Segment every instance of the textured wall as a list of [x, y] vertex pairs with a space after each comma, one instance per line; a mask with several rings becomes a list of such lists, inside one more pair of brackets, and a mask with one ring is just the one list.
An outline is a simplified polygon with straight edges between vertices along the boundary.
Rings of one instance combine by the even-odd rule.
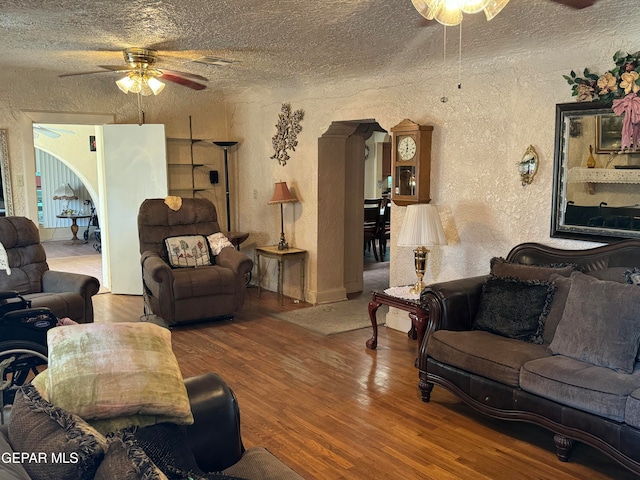
[[[292, 90], [255, 91], [229, 101], [229, 129], [248, 138], [242, 149], [244, 155], [255, 160], [238, 166], [249, 187], [240, 193], [240, 209], [244, 212], [243, 221], [252, 226], [262, 225], [262, 241], [276, 241], [278, 216], [265, 202], [268, 192], [264, 192], [256, 202], [251, 191], [262, 191], [264, 179], [283, 180], [296, 186], [303, 202], [295, 205], [295, 224], [291, 212], [285, 228], [296, 246], [309, 249], [311, 262], [308, 287], [313, 291], [316, 263], [331, 260], [315, 258], [316, 244], [330, 225], [317, 225], [317, 189], [332, 187], [316, 183], [317, 140], [333, 121], [372, 118], [388, 129], [405, 118], [435, 126], [432, 156], [432, 202], [438, 206], [450, 245], [432, 249], [426, 280], [431, 282], [487, 273], [491, 256], [505, 256], [515, 244], [526, 241], [535, 241], [568, 248], [586, 248], [593, 243], [549, 238], [554, 151], [555, 104], [573, 101], [569, 87], [561, 76], [572, 69], [581, 70], [587, 66], [601, 72], [612, 67], [612, 54], [619, 49], [635, 51], [640, 35], [628, 24], [606, 42], [582, 42], [558, 43], [552, 48], [520, 48], [512, 56], [480, 57], [463, 60], [463, 89], [456, 89], [456, 74], [441, 74], [437, 63], [392, 77], [364, 78], [340, 83], [319, 85]], [[269, 142], [281, 102], [291, 102], [295, 108], [304, 108], [306, 113], [299, 145], [286, 168], [267, 158], [271, 151]], [[411, 250], [393, 246], [405, 209], [394, 206], [392, 212], [391, 284], [407, 284], [415, 278]], [[540, 168], [533, 184], [524, 188], [521, 184], [516, 165], [529, 145], [536, 147], [540, 160]], [[449, 99], [447, 103], [440, 102], [444, 85]], [[293, 279], [288, 288], [296, 286]]]
[[[588, 67], [599, 73], [612, 67], [611, 57], [616, 50], [637, 51], [640, 45], [640, 33], [633, 18], [617, 16], [615, 24], [593, 18], [580, 38], [565, 38], [553, 20], [523, 19], [523, 31], [513, 31], [513, 42], [495, 48], [490, 56], [463, 51], [461, 91], [455, 87], [458, 80], [455, 61], [444, 67], [438, 58], [422, 59], [419, 42], [409, 47], [415, 59], [415, 70], [377, 69], [375, 78], [364, 70], [361, 77], [332, 82], [302, 83], [289, 87], [256, 88], [228, 97], [213, 89], [202, 92], [168, 89], [158, 97], [144, 100], [147, 123], [165, 123], [168, 136], [188, 135], [188, 116], [193, 114], [198, 136], [240, 140], [231, 156], [232, 194], [238, 229], [252, 232], [243, 249], [252, 256], [254, 246], [277, 243], [280, 229], [278, 206], [268, 205], [275, 181], [286, 181], [301, 202], [285, 205], [285, 231], [290, 244], [310, 250], [306, 288], [313, 292], [318, 262], [332, 262], [332, 258], [317, 258], [318, 244], [331, 225], [317, 225], [318, 190], [331, 190], [334, 186], [318, 180], [318, 139], [334, 121], [374, 118], [387, 130], [405, 118], [434, 126], [431, 201], [439, 207], [450, 245], [433, 249], [426, 278], [427, 282], [486, 273], [491, 255], [506, 255], [512, 246], [523, 241], [536, 241], [572, 248], [583, 248], [591, 243], [549, 239], [554, 140], [554, 104], [573, 100], [562, 74]], [[25, 194], [18, 180], [23, 170], [20, 114], [21, 110], [114, 113], [118, 123], [137, 122], [135, 97], [122, 95], [106, 77], [94, 76], [91, 83], [69, 77], [63, 90], [58, 79], [45, 76], [36, 71], [3, 71], [4, 82], [0, 85], [0, 128], [8, 128], [16, 213], [24, 212]], [[306, 112], [299, 144], [285, 168], [269, 158], [273, 153], [271, 141], [282, 102], [291, 102], [294, 109], [303, 108]], [[391, 284], [410, 283], [414, 277], [411, 251], [393, 246], [404, 209], [392, 207]], [[522, 188], [515, 165], [530, 143], [540, 156], [540, 169], [533, 184]], [[298, 295], [298, 266], [287, 266], [285, 292]], [[275, 265], [269, 265], [264, 283], [275, 290]], [[450, 100], [446, 104], [438, 101], [445, 91]], [[463, 44], [472, 44], [474, 39], [465, 39]]]

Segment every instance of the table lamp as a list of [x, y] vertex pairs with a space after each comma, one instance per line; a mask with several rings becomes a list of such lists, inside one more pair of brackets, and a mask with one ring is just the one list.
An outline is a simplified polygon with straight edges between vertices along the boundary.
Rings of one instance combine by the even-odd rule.
[[62, 184], [54, 191], [53, 200], [64, 200], [63, 208], [62, 213], [64, 214], [69, 213], [69, 206], [70, 200], [77, 200], [78, 198], [73, 190], [68, 183], [66, 184]]
[[418, 280], [409, 291], [414, 294], [419, 294], [426, 287], [422, 279], [426, 270], [427, 260], [429, 250], [424, 246], [429, 245], [446, 245], [447, 243], [440, 218], [437, 209], [434, 205], [426, 204], [412, 204], [407, 206], [404, 219], [401, 227], [397, 244], [398, 246], [415, 247], [414, 251], [415, 261], [415, 269]]
[[268, 204], [280, 204], [281, 220], [281, 231], [280, 240], [278, 244], [278, 250], [285, 250], [289, 248], [288, 244], [286, 241], [284, 232], [283, 211], [283, 203], [298, 202], [297, 198], [292, 195], [287, 186], [286, 182], [276, 182], [274, 194]]

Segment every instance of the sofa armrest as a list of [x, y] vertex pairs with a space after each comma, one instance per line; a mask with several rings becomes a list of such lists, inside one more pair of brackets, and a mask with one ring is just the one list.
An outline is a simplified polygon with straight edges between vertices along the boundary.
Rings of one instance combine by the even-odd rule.
[[98, 292], [100, 287], [100, 283], [98, 279], [88, 275], [66, 272], [47, 270], [43, 273], [42, 280], [42, 291], [48, 293], [62, 293], [71, 292], [80, 294], [86, 299], [90, 298]]
[[253, 262], [249, 257], [235, 249], [236, 248], [230, 246], [222, 249], [219, 254], [215, 258], [215, 263], [220, 266], [227, 268], [242, 276], [251, 271], [253, 267]]
[[171, 267], [156, 253], [149, 251], [145, 251], [141, 256], [141, 262], [143, 281], [146, 289], [155, 297], [159, 298], [163, 297], [172, 298], [173, 273]]
[[68, 292], [80, 294], [84, 305], [84, 312], [82, 318], [73, 318], [80, 323], [92, 323], [94, 319], [94, 312], [93, 308], [92, 297], [97, 294], [100, 288], [100, 283], [98, 279], [88, 275], [66, 272], [47, 270], [43, 272], [42, 281], [42, 292], [47, 293], [66, 293]]
[[240, 415], [237, 400], [233, 392], [219, 375], [211, 373], [207, 373], [184, 380], [189, 398], [194, 419], [194, 424], [186, 427], [189, 445], [195, 456], [198, 466], [205, 472], [221, 471], [239, 461], [244, 451], [240, 433]]
[[421, 292], [420, 301], [423, 308], [429, 312], [429, 318], [423, 341], [419, 348], [418, 365], [419, 371], [426, 371], [428, 341], [434, 331], [443, 329], [460, 331], [471, 330], [476, 314], [482, 291], [482, 287], [488, 276], [472, 277], [429, 285]]
[[478, 307], [483, 285], [488, 276], [479, 276], [428, 285], [422, 292], [420, 300], [423, 307], [429, 311], [429, 320], [434, 326], [433, 330], [445, 329], [450, 330], [470, 330], [472, 326]]
[[171, 268], [157, 253], [149, 251], [145, 251], [141, 256], [142, 277], [143, 281], [143, 292], [147, 302], [147, 296], [152, 297], [155, 305], [152, 312], [165, 320], [173, 318], [174, 295], [173, 284], [173, 272]]

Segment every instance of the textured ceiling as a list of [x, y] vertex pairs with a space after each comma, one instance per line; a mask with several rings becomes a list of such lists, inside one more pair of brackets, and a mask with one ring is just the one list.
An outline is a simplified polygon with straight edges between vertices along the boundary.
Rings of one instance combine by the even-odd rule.
[[[244, 87], [267, 84], [292, 85], [322, 80], [391, 74], [442, 59], [443, 26], [423, 19], [413, 8], [410, 0], [329, 0], [317, 1], [287, 0], [27, 0], [3, 0], [0, 4], [0, 27], [3, 35], [0, 50], [0, 69], [36, 68], [56, 82], [90, 82], [91, 76], [56, 78], [60, 74], [97, 70], [94, 66], [102, 64], [124, 65], [121, 49], [132, 46], [155, 48], [161, 53], [160, 66], [204, 75], [219, 88]], [[498, 55], [507, 55], [520, 49], [542, 48], [561, 37], [585, 37], [590, 25], [615, 29], [614, 18], [624, 18], [623, 12], [638, 11], [637, 0], [601, 0], [589, 8], [575, 10], [548, 0], [512, 0], [494, 20], [487, 22], [482, 14], [465, 16], [463, 43], [465, 57], [471, 58], [480, 51], [488, 49]], [[204, 55], [234, 60], [232, 66], [216, 67], [189, 61]], [[449, 28], [450, 36], [457, 44], [458, 28]], [[602, 17], [611, 17], [611, 25], [602, 25]], [[99, 75], [117, 77], [113, 72]], [[621, 15], [610, 15], [618, 9]]]

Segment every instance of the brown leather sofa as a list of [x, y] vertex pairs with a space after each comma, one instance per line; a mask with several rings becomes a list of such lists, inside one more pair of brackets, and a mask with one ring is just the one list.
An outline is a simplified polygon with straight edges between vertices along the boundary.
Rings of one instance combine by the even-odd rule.
[[92, 297], [98, 292], [100, 285], [98, 279], [87, 275], [49, 270], [44, 248], [40, 242], [38, 227], [29, 219], [24, 217], [0, 217], [0, 240], [7, 254], [10, 275], [6, 270], [0, 270], [0, 290], [16, 291], [32, 303], [32, 307], [47, 307], [59, 318], [68, 317], [79, 323], [91, 323], [94, 319]]
[[[207, 472], [215, 472], [222, 471], [230, 477], [252, 480], [302, 480], [302, 478], [263, 447], [255, 447], [245, 450], [241, 437], [240, 426], [240, 414], [237, 400], [233, 392], [220, 376], [212, 373], [207, 373], [186, 379], [185, 383], [195, 423], [186, 427], [188, 445], [200, 470]], [[19, 461], [9, 462], [1, 461], [0, 466], [0, 479], [18, 479], [27, 480], [29, 476]], [[7, 431], [7, 425], [1, 425], [0, 430], [0, 453], [3, 458], [10, 458], [13, 453]]]
[[232, 246], [225, 247], [214, 257], [213, 265], [181, 268], [171, 268], [164, 240], [171, 237], [194, 235], [208, 236], [221, 231], [218, 223], [216, 208], [209, 200], [201, 198], [183, 198], [181, 207], [177, 210], [170, 208], [163, 199], [146, 199], [139, 208], [138, 226], [146, 312], [159, 316], [170, 325], [212, 318], [230, 318], [243, 307], [246, 289], [246, 277], [253, 267], [253, 261]]
[[[418, 359], [419, 387], [424, 401], [429, 402], [434, 384], [443, 387], [459, 397], [472, 408], [493, 418], [534, 423], [554, 432], [558, 459], [567, 461], [574, 441], [585, 443], [602, 451], [636, 474], [640, 474], [640, 363], [636, 357], [638, 349], [631, 340], [629, 349], [631, 372], [625, 373], [554, 351], [551, 347], [564, 320], [564, 330], [574, 322], [565, 322], [569, 299], [562, 306], [560, 322], [548, 333], [551, 312], [544, 330], [545, 340], [540, 345], [473, 328], [482, 301], [483, 285], [489, 276], [480, 276], [430, 285], [421, 293], [421, 303], [429, 312], [429, 321]], [[638, 285], [603, 286], [615, 282], [624, 283], [629, 270], [640, 266], [640, 240], [628, 240], [585, 250], [565, 250], [532, 243], [519, 244], [506, 256], [506, 261], [516, 265], [555, 267], [559, 264], [576, 264], [579, 271], [562, 280], [557, 274], [553, 277], [556, 290], [553, 302], [560, 298], [560, 284], [566, 281], [572, 289], [578, 276], [599, 287], [573, 301], [573, 305], [583, 305], [587, 297], [593, 297], [593, 303], [604, 303], [605, 293], [626, 288], [622, 294], [636, 298]], [[640, 315], [636, 315], [631, 304], [631, 313], [615, 314], [615, 308], [607, 309], [596, 319], [609, 333], [597, 337], [594, 348], [581, 354], [600, 354], [608, 348], [615, 329], [615, 318], [624, 318], [632, 331], [640, 331]], [[575, 328], [568, 336], [578, 337], [575, 332], [600, 330]]]

